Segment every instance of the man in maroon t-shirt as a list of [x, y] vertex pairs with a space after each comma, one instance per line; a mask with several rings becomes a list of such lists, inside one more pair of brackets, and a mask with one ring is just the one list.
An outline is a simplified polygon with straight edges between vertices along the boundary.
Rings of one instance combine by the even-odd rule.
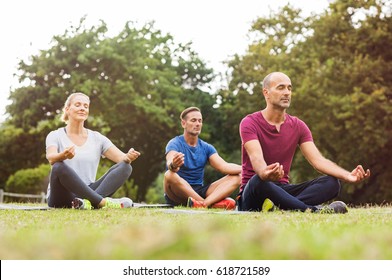
[[[306, 124], [301, 120], [286, 113], [286, 109], [290, 107], [292, 88], [291, 79], [282, 72], [272, 72], [263, 79], [263, 92], [266, 102], [266, 107], [262, 110], [248, 115], [240, 122], [240, 134], [242, 142], [242, 179], [240, 193], [238, 200], [240, 211], [270, 211], [275, 205], [284, 210], [298, 210], [305, 211], [309, 209], [314, 212], [343, 213], [347, 212], [347, 207], [342, 201], [334, 202], [320, 209], [319, 205], [336, 197], [340, 190], [340, 180], [353, 183], [360, 182], [370, 176], [370, 172], [359, 165], [351, 172], [344, 169], [322, 156], [313, 141], [311, 132]], [[291, 164], [298, 145], [303, 155], [314, 168], [325, 175], [310, 181], [299, 184], [290, 184], [289, 175]]]

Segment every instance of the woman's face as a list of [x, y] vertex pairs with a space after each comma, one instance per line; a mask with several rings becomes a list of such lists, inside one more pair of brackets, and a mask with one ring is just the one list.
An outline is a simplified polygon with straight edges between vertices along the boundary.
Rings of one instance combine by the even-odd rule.
[[66, 111], [68, 115], [69, 120], [80, 121], [84, 121], [88, 118], [89, 112], [89, 106], [90, 102], [88, 97], [81, 95], [77, 95], [71, 99], [70, 105], [66, 108]]

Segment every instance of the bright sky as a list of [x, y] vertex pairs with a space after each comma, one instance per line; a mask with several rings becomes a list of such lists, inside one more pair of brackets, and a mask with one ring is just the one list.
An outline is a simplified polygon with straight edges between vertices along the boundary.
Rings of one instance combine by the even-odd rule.
[[225, 70], [221, 63], [237, 53], [242, 55], [248, 45], [247, 34], [252, 22], [259, 17], [269, 15], [271, 10], [274, 11], [288, 3], [303, 10], [307, 14], [312, 12], [321, 13], [328, 5], [329, 0], [182, 0], [62, 0], [3, 0], [0, 4], [0, 36], [2, 44], [0, 50], [0, 124], [5, 118], [5, 106], [9, 103], [8, 99], [11, 88], [17, 88], [21, 86], [14, 77], [18, 63], [21, 59], [26, 60], [29, 56], [37, 54], [39, 50], [48, 49], [52, 36], [62, 34], [72, 24], [77, 25], [80, 19], [86, 15], [88, 26], [96, 25], [102, 19], [108, 26], [108, 35], [116, 35], [121, 31], [127, 21], [133, 21], [142, 24], [155, 20], [155, 28], [172, 35], [177, 43], [193, 42], [193, 48], [208, 65], [218, 71]]

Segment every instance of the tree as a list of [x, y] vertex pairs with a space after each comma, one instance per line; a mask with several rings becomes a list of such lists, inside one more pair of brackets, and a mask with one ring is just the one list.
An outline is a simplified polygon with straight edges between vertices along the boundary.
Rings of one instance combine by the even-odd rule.
[[43, 164], [35, 168], [23, 169], [19, 170], [9, 177], [6, 184], [5, 190], [9, 192], [17, 193], [38, 194], [43, 193], [41, 192], [46, 192], [48, 185], [48, 174], [50, 170], [50, 164]]
[[3, 124], [0, 128], [0, 181], [0, 185], [4, 186], [8, 177], [19, 169], [32, 168], [36, 167], [38, 162], [43, 162], [44, 156], [42, 152], [45, 149], [44, 138], [42, 134], [33, 129], [26, 131], [9, 124]]
[[[164, 168], [164, 148], [168, 140], [178, 133], [179, 114], [186, 106], [197, 105], [207, 112], [212, 110], [215, 98], [204, 89], [214, 76], [212, 72], [191, 48], [191, 44], [176, 44], [171, 35], [162, 33], [154, 28], [153, 23], [148, 23], [138, 29], [133, 23], [127, 22], [124, 28], [117, 36], [111, 37], [106, 36], [107, 28], [104, 22], [89, 29], [84, 26], [84, 19], [81, 19], [79, 26], [72, 27], [62, 35], [53, 37], [52, 46], [47, 50], [43, 50], [28, 62], [21, 61], [19, 66], [21, 82], [28, 82], [28, 86], [21, 87], [10, 93], [10, 99], [14, 102], [6, 108], [11, 118], [6, 122], [25, 132], [35, 130], [40, 136], [40, 140], [45, 138], [49, 129], [63, 125], [57, 120], [66, 97], [73, 92], [82, 91], [91, 97], [90, 115], [86, 126], [98, 130], [105, 134], [125, 152], [132, 146], [143, 154], [134, 164], [132, 178], [139, 191], [137, 199], [142, 200], [149, 186]], [[36, 166], [43, 161], [43, 156], [36, 156]], [[43, 123], [45, 128], [40, 130]], [[19, 160], [24, 159], [21, 154]]]
[[[373, 174], [369, 180], [357, 185], [344, 185], [342, 196], [353, 203], [376, 202], [380, 203], [392, 200], [392, 192], [389, 188], [389, 182], [392, 178], [384, 168], [392, 163], [388, 152], [392, 145], [391, 120], [392, 115], [391, 96], [391, 54], [392, 40], [391, 1], [353, 1], [342, 0], [333, 2], [323, 14], [302, 18], [300, 10], [287, 6], [266, 18], [259, 18], [253, 24], [251, 34], [254, 39], [244, 56], [237, 56], [229, 62], [232, 73], [228, 89], [219, 93], [225, 115], [230, 117], [226, 123], [225, 130], [237, 130], [239, 121], [248, 113], [264, 107], [264, 99], [261, 94], [261, 81], [266, 74], [273, 71], [282, 71], [290, 76], [293, 84], [293, 101], [289, 113], [299, 116], [310, 126], [316, 143], [326, 157], [330, 158], [347, 169], [352, 169], [359, 163], [372, 170]], [[303, 157], [295, 157], [291, 175], [293, 181], [300, 181], [312, 178], [315, 174], [304, 161]], [[237, 147], [241, 144], [237, 141], [232, 141]]]
[[[314, 108], [312, 115], [308, 114], [308, 119], [313, 119], [314, 132], [319, 135], [319, 141], [328, 155], [337, 160], [339, 164], [348, 168], [352, 167], [357, 163], [362, 163], [373, 171], [373, 175], [368, 181], [358, 185], [349, 185], [345, 186], [343, 195], [350, 199], [359, 203], [369, 202], [376, 202], [380, 203], [392, 200], [392, 193], [387, 185], [392, 176], [383, 170], [392, 162], [386, 151], [391, 148], [391, 119], [392, 115], [390, 87], [391, 83], [389, 77], [392, 65], [391, 55], [389, 50], [392, 46], [392, 40], [391, 1], [337, 1], [331, 5], [328, 13], [318, 21], [314, 23], [314, 36], [307, 41], [307, 47], [303, 51], [319, 59], [311, 61], [308, 57], [307, 66], [301, 88], [301, 101], [307, 98]], [[318, 103], [317, 100], [326, 100]], [[310, 95], [314, 96], [309, 100]], [[324, 110], [329, 107], [329, 111]]]

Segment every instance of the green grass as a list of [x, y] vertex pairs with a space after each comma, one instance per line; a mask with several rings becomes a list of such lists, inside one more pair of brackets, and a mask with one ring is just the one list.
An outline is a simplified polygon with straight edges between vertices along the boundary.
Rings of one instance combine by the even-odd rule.
[[370, 207], [368, 208], [351, 208], [348, 214], [321, 214], [280, 211], [269, 213], [257, 213], [229, 215], [216, 213], [192, 214], [179, 214], [166, 213], [158, 209], [127, 209], [80, 211], [69, 209], [61, 209], [42, 211], [0, 210], [0, 259], [22, 259], [57, 260], [80, 259], [95, 260], [99, 259], [110, 260], [128, 259], [149, 260], [172, 260], [177, 259], [190, 260], [194, 259], [209, 260], [249, 259], [288, 260], [348, 260], [392, 259], [392, 207]]

